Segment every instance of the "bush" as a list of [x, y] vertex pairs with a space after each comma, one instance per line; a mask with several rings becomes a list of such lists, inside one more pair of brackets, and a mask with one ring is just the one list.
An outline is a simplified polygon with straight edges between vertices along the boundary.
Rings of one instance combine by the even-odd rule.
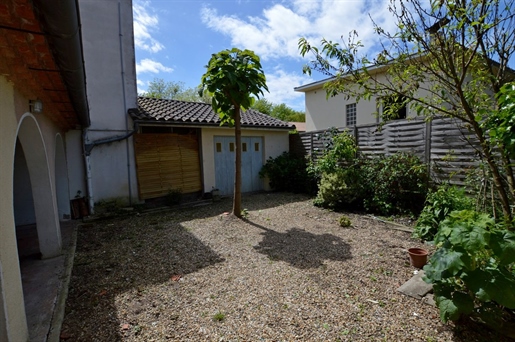
[[306, 169], [306, 161], [304, 158], [298, 157], [288, 152], [286, 152], [275, 158], [270, 157], [260, 171], [259, 175], [262, 178], [268, 177], [270, 187], [275, 190], [292, 192], [297, 193], [311, 193], [313, 188], [313, 180], [309, 176]]
[[504, 229], [495, 223], [494, 219], [485, 214], [481, 214], [470, 210], [465, 210], [451, 213], [442, 223], [435, 237], [435, 242], [439, 248], [432, 256], [429, 263], [424, 267], [425, 275], [425, 282], [432, 283], [436, 303], [440, 311], [441, 321], [458, 320], [465, 316], [475, 316], [495, 328], [501, 328], [501, 317], [504, 308], [515, 309], [515, 252], [515, 232]]
[[397, 153], [390, 156], [384, 156], [366, 159], [362, 166], [361, 179], [365, 180], [364, 185], [367, 194], [364, 198], [364, 207], [369, 212], [373, 212], [385, 215], [411, 213], [418, 214], [422, 208], [427, 193], [429, 177], [426, 165], [419, 160], [416, 156], [405, 153]]
[[337, 209], [354, 209], [361, 206], [363, 200], [361, 183], [359, 180], [360, 174], [359, 169], [353, 168], [345, 168], [333, 173], [327, 173], [323, 174], [318, 188], [318, 192], [314, 201], [314, 205], [326, 208]]
[[473, 209], [473, 204], [472, 199], [466, 196], [465, 191], [454, 186], [444, 185], [439, 187], [436, 191], [429, 193], [426, 199], [424, 207], [415, 226], [413, 236], [428, 241], [432, 241], [436, 233], [437, 233], [439, 224], [453, 211], [458, 211], [468, 209]]
[[343, 215], [342, 215], [339, 220], [339, 225], [342, 227], [350, 227], [352, 225], [351, 221], [347, 216]]

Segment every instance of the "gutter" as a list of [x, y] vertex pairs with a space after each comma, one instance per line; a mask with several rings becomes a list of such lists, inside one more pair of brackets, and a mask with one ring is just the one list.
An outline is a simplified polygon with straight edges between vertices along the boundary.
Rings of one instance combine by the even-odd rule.
[[[220, 126], [220, 123], [194, 122], [188, 122], [166, 121], [153, 121], [147, 120], [137, 119], [133, 121], [139, 125], [146, 126], [171, 126], [175, 127], [177, 126], [181, 127], [200, 128], [205, 127], [214, 128], [212, 127], [235, 129], [227, 125]], [[259, 126], [255, 125], [243, 124], [242, 123], [241, 128], [251, 129], [284, 130], [291, 130], [295, 129], [295, 125], [289, 126], [267, 126], [263, 125]]]
[[77, 114], [80, 124], [84, 127], [90, 127], [89, 107], [87, 102], [86, 83], [81, 36], [78, 4], [76, 0], [34, 0], [34, 7], [41, 18], [42, 28], [48, 41], [57, 65], [59, 69], [69, 94], [73, 106]]

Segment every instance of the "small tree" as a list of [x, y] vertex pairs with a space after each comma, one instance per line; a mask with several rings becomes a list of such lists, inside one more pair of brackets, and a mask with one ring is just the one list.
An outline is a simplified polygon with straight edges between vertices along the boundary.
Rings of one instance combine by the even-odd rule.
[[[513, 137], [510, 120], [496, 113], [504, 112], [502, 98], [498, 101], [494, 96], [515, 76], [508, 66], [512, 62], [515, 51], [515, 0], [431, 0], [427, 2], [422, 0], [402, 1], [390, 0], [389, 10], [397, 24], [397, 32], [387, 32], [373, 22], [376, 32], [382, 40], [382, 50], [374, 58], [362, 54], [363, 45], [357, 39], [357, 33], [353, 32], [343, 44], [322, 40], [320, 48], [313, 46], [304, 38], [299, 39], [299, 48], [302, 55], [312, 52], [316, 56], [311, 64], [305, 67], [305, 72], [309, 72], [312, 68], [335, 78], [325, 84], [328, 97], [343, 93], [358, 100], [376, 98], [384, 104], [386, 120], [407, 104], [430, 120], [435, 115], [440, 115], [461, 121], [476, 137], [480, 146], [478, 152], [489, 167], [507, 226], [511, 228], [512, 217], [511, 208], [515, 201], [515, 179], [512, 169], [512, 159], [506, 142]], [[385, 78], [377, 77], [378, 71], [385, 70]], [[504, 129], [491, 130], [499, 124], [505, 124]]]
[[233, 206], [233, 210], [232, 214], [241, 218], [241, 128], [240, 111], [250, 108], [255, 100], [253, 95], [259, 98], [259, 94], [263, 95], [262, 89], [268, 90], [266, 83], [266, 79], [261, 66], [259, 57], [249, 50], [241, 50], [233, 47], [231, 50], [224, 50], [216, 54], [213, 54], [206, 67], [207, 71], [202, 77], [202, 87], [208, 91], [212, 96], [212, 107], [219, 115], [221, 119], [221, 125], [228, 124], [235, 127], [235, 178]]

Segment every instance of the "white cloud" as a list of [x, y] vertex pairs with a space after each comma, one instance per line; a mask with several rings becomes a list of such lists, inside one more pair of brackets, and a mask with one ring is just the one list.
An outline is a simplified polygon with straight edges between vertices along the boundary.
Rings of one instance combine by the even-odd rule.
[[265, 92], [264, 97], [269, 101], [275, 104], [285, 103], [289, 106], [296, 110], [304, 111], [304, 93], [295, 92], [293, 88], [301, 85], [312, 82], [312, 79], [304, 75], [301, 75], [297, 73], [287, 73], [279, 67], [276, 67], [274, 71], [266, 75], [268, 88], [270, 93]]
[[201, 9], [201, 19], [206, 26], [227, 36], [231, 39], [233, 45], [252, 50], [264, 59], [288, 57], [300, 60], [297, 43], [300, 37], [304, 37], [314, 44], [319, 44], [321, 38], [336, 41], [346, 40], [349, 32], [356, 30], [359, 34], [359, 38], [367, 48], [373, 49], [377, 39], [369, 15], [387, 31], [393, 31], [395, 27], [388, 10], [389, 1], [330, 0], [318, 1], [292, 0], [266, 8], [259, 16], [251, 16], [244, 18], [222, 14], [212, 7], [205, 7]]
[[[156, 73], [156, 74], [160, 72], [172, 72], [173, 70], [172, 68], [164, 66], [162, 63], [153, 60], [146, 58], [148, 59], [143, 59], [138, 63], [136, 65], [136, 72], [138, 75], [144, 73]], [[138, 81], [138, 84], [140, 84], [140, 81]]]
[[153, 14], [148, 1], [135, 0], [133, 4], [134, 34], [135, 46], [140, 49], [154, 53], [158, 52], [165, 47], [151, 35], [158, 29], [159, 19], [157, 15]]

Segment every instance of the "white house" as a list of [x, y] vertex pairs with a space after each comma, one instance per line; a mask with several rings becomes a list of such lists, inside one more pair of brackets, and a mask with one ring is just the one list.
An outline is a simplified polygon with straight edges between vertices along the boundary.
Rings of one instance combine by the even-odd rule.
[[[380, 123], [379, 115], [383, 109], [382, 101], [377, 97], [373, 97], [369, 100], [362, 99], [358, 102], [355, 98], [348, 97], [344, 94], [340, 94], [328, 98], [323, 85], [334, 79], [328, 78], [323, 80], [311, 83], [294, 88], [295, 91], [305, 93], [306, 128], [306, 132], [321, 130], [333, 127], [349, 127], [357, 125], [362, 125]], [[402, 108], [397, 115], [399, 119], [417, 116], [408, 106]], [[371, 68], [369, 72], [373, 73], [379, 80], [386, 78], [385, 67], [379, 68]]]

